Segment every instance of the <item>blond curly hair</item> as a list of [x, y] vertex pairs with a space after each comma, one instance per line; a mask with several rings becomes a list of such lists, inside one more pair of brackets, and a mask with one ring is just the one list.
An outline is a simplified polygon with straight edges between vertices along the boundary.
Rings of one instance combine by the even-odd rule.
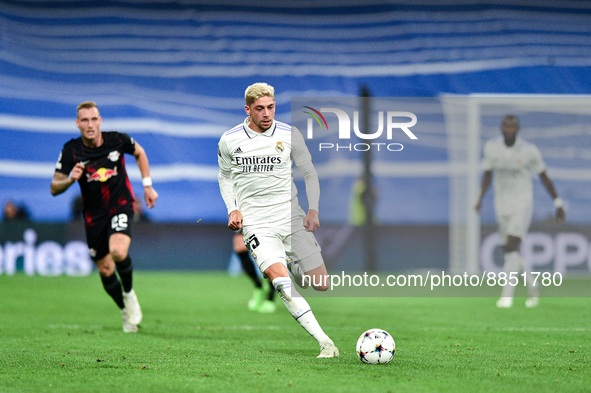
[[274, 88], [266, 83], [256, 83], [251, 85], [246, 89], [245, 94], [245, 101], [248, 106], [252, 105], [255, 101], [264, 96], [270, 96], [274, 101]]

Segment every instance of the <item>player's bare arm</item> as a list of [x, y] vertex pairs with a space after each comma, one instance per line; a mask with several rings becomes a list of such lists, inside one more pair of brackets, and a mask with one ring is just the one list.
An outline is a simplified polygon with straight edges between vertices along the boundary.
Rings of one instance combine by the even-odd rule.
[[565, 213], [564, 209], [562, 205], [562, 201], [559, 197], [555, 190], [553, 183], [547, 175], [545, 171], [539, 174], [542, 183], [554, 201], [556, 208], [556, 218], [559, 222], [563, 222], [565, 219]]
[[55, 171], [51, 184], [50, 191], [52, 195], [56, 196], [64, 192], [73, 184], [81, 178], [85, 167], [82, 163], [77, 163], [72, 170], [69, 176], [60, 172]]
[[304, 219], [304, 226], [306, 231], [310, 232], [314, 232], [318, 229], [320, 225], [319, 220], [319, 212], [313, 209], [309, 209], [308, 213]]
[[483, 177], [481, 185], [481, 191], [479, 199], [475, 208], [478, 213], [482, 212], [481, 211], [482, 205], [482, 200], [487, 191], [491, 184], [492, 176], [492, 171], [485, 171]]
[[242, 229], [242, 214], [237, 210], [231, 211], [228, 217], [229, 221], [228, 222], [228, 227], [234, 231]]
[[[141, 179], [150, 178], [149, 165], [147, 155], [143, 147], [136, 142], [135, 147], [134, 156], [142, 177]], [[153, 208], [155, 204], [158, 197], [158, 193], [154, 189], [151, 184], [147, 185], [144, 184], [144, 197], [146, 204], [148, 208]]]

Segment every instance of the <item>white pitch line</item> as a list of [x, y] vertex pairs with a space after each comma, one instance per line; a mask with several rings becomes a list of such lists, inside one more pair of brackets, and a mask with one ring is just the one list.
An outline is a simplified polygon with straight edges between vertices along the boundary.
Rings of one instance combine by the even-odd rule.
[[245, 325], [243, 326], [196, 326], [195, 329], [198, 330], [246, 330], [250, 331], [263, 330], [281, 330], [281, 327], [277, 326], [255, 326]]
[[52, 329], [74, 329], [72, 330], [79, 329], [104, 329], [104, 326], [100, 325], [84, 325], [72, 324], [74, 325], [68, 324], [50, 324], [46, 327]]

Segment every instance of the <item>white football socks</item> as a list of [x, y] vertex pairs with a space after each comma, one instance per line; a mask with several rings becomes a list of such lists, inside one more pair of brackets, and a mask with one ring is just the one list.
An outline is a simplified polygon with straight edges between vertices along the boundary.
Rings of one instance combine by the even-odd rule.
[[293, 285], [292, 280], [288, 277], [277, 277], [272, 282], [275, 288], [281, 297], [286, 307], [290, 313], [306, 331], [316, 339], [318, 343], [325, 342], [330, 339], [323, 331], [316, 319], [308, 303], [296, 290]]
[[522, 266], [522, 260], [520, 255], [518, 251], [513, 251], [504, 254], [504, 272], [507, 273], [507, 284], [503, 287], [501, 297], [505, 297], [512, 298], [515, 290], [515, 286], [509, 284], [509, 275], [513, 272], [519, 274], [521, 270]]
[[[513, 297], [516, 286], [512, 285], [509, 285], [510, 275], [511, 272], [517, 273], [517, 278], [521, 281], [522, 278], [520, 274], [523, 270], [526, 274], [526, 282], [530, 296], [538, 296], [538, 288], [533, 286], [534, 278], [525, 264], [523, 259], [518, 251], [513, 251], [504, 254], [504, 272], [507, 273], [507, 277], [508, 283], [503, 288], [501, 297]], [[513, 284], [515, 280], [511, 279]]]

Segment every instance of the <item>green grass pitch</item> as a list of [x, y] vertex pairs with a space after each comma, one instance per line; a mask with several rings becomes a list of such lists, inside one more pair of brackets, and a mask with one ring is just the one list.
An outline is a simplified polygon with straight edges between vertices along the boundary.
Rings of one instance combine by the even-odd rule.
[[[273, 314], [252, 313], [245, 308], [253, 287], [245, 276], [231, 277], [224, 273], [136, 271], [134, 285], [145, 315], [139, 334], [123, 334], [118, 309], [104, 292], [96, 272], [92, 276], [79, 278], [55, 277], [0, 276], [0, 392], [317, 392], [582, 392], [591, 390], [591, 298], [543, 298], [536, 309], [525, 309], [522, 298], [510, 309], [496, 309], [495, 298], [416, 298], [394, 297], [366, 298], [308, 298], [320, 323], [339, 348], [341, 355], [338, 359], [316, 359], [319, 349], [316, 342], [291, 318], [278, 298], [278, 311]], [[397, 353], [388, 365], [367, 365], [360, 362], [355, 353], [356, 340], [364, 330], [377, 327], [389, 331], [397, 342]]]

